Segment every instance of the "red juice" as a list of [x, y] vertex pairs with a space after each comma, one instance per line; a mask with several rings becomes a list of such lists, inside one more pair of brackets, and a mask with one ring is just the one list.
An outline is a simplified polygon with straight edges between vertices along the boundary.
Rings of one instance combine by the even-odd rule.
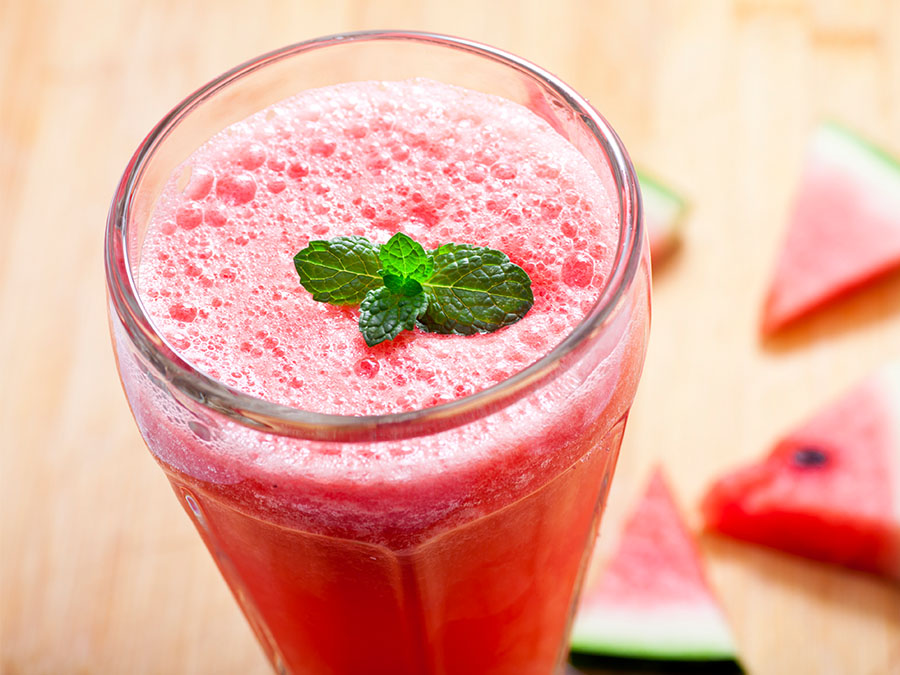
[[[590, 313], [611, 276], [619, 234], [613, 199], [585, 157], [535, 113], [503, 99], [425, 80], [353, 83], [303, 92], [224, 130], [196, 151], [171, 178], [152, 210], [136, 279], [144, 303], [161, 336], [193, 367], [230, 387], [274, 403], [332, 415], [390, 415], [428, 408], [486, 391], [543, 358]], [[409, 437], [348, 443], [267, 433], [178, 396], [139, 360], [120, 357], [120, 372], [138, 424], [278, 671], [294, 673], [549, 674], [561, 663], [577, 584], [599, 520], [643, 358], [649, 309], [646, 268], [598, 340], [560, 360], [558, 371], [506, 405], [449, 425], [439, 419]], [[493, 333], [466, 337], [410, 331], [370, 349], [356, 327], [357, 310], [316, 303], [299, 283], [291, 258], [311, 240], [354, 234], [382, 243], [399, 230], [432, 249], [451, 241], [499, 248], [531, 276], [536, 304], [520, 322]], [[121, 325], [114, 323], [116, 340], [125, 343]]]

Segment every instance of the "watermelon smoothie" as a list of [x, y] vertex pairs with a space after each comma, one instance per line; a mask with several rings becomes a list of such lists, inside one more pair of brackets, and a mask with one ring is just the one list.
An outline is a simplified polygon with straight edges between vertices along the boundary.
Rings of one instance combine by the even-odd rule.
[[[640, 229], [633, 175], [615, 136], [589, 107], [608, 139], [560, 109], [558, 93], [537, 88], [549, 76], [528, 70], [511, 73], [511, 56], [445, 37], [363, 34], [306, 44], [265, 57], [270, 71], [294, 60], [355, 49], [353, 78], [335, 65], [335, 81], [295, 85], [300, 93], [283, 100], [270, 91], [240, 115], [260, 62], [223, 76], [160, 125], [190, 127], [190, 115], [203, 118], [204, 127], [174, 153], [151, 147], [139, 152], [120, 190], [140, 192], [134, 181], [149, 181], [145, 195], [114, 203], [108, 247], [112, 326], [122, 380], [140, 430], [205, 542], [277, 671], [297, 673], [551, 673], [560, 666], [580, 575], [594, 536], [643, 360], [649, 311], [647, 259]], [[300, 286], [291, 257], [311, 240], [360, 234], [379, 244], [400, 230], [431, 249], [452, 241], [501, 249], [531, 276], [536, 304], [521, 321], [493, 333], [463, 336], [407, 331], [394, 340], [368, 348], [356, 326], [357, 309], [318, 303]], [[486, 60], [504, 83], [502, 97], [419, 77], [444, 69], [464, 48], [470, 64], [451, 83], [465, 85], [476, 67], [484, 90]], [[413, 70], [389, 81], [370, 72], [387, 56]], [[179, 140], [167, 126], [150, 135], [148, 143]], [[521, 95], [509, 95], [509, 81], [521, 84]]]

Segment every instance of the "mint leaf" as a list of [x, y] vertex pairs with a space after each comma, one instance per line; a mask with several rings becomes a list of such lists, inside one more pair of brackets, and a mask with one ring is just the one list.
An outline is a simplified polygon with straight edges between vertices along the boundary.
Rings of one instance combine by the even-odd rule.
[[446, 244], [433, 252], [434, 274], [422, 284], [429, 298], [427, 310], [420, 320], [421, 325], [430, 332], [468, 335], [493, 331], [520, 320], [532, 306], [534, 301], [529, 277], [523, 269], [511, 262], [506, 254], [497, 250], [464, 244]]
[[433, 271], [433, 262], [430, 256], [421, 245], [405, 234], [398, 232], [387, 242], [380, 247], [378, 255], [383, 267], [382, 274], [409, 278], [419, 281], [425, 281], [430, 277]]
[[379, 261], [377, 248], [363, 236], [340, 236], [329, 240], [311, 240], [308, 246], [295, 255], [294, 264], [304, 288], [312, 294], [314, 300], [335, 305], [355, 305], [363, 300], [367, 292], [382, 285], [383, 281], [379, 272], [381, 266]]
[[383, 276], [384, 285], [395, 293], [410, 296], [414, 296], [423, 292], [422, 284], [414, 279], [402, 277], [390, 274], [387, 274]]
[[368, 346], [372, 347], [383, 341], [394, 339], [402, 330], [413, 330], [416, 320], [428, 308], [428, 299], [423, 292], [412, 296], [394, 293], [386, 286], [368, 291], [360, 306], [359, 327]]

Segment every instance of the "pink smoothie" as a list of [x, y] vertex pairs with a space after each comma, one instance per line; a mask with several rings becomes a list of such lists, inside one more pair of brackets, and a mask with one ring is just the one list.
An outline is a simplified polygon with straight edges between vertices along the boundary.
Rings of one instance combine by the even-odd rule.
[[[196, 153], [158, 205], [145, 245], [140, 284], [148, 309], [170, 342], [183, 356], [212, 377], [265, 399], [318, 412], [363, 415], [405, 411], [445, 402], [496, 384], [541, 357], [578, 323], [596, 299], [608, 273], [618, 236], [608, 195], [583, 156], [539, 118], [522, 107], [502, 99], [426, 81], [353, 85], [306, 92], [230, 128]], [[536, 302], [526, 319], [502, 331], [464, 339], [416, 331], [375, 349], [366, 346], [356, 325], [357, 311], [315, 302], [299, 283], [292, 257], [311, 240], [354, 234], [382, 243], [401, 230], [430, 249], [452, 241], [500, 248], [531, 276]]]
[[[144, 243], [138, 280], [142, 299], [162, 335], [194, 367], [234, 388], [267, 400], [322, 413], [373, 415], [430, 407], [493, 386], [541, 358], [580, 322], [596, 301], [609, 275], [619, 235], [615, 208], [595, 171], [574, 147], [534, 113], [506, 100], [425, 80], [349, 84], [302, 93], [228, 128], [195, 152], [159, 198]], [[606, 493], [643, 357], [648, 314], [646, 269], [604, 339], [536, 393], [497, 412], [451, 429], [396, 442], [339, 444], [265, 435], [213, 413], [193, 417], [122, 362], [123, 379], [139, 424], [273, 660], [296, 673], [549, 673], [558, 661], [576, 581]], [[354, 234], [382, 243], [401, 230], [430, 249], [451, 241], [500, 248], [530, 275], [536, 304], [520, 322], [493, 333], [467, 337], [409, 331], [372, 349], [366, 346], [357, 326], [358, 311], [315, 302], [301, 286], [291, 259], [311, 240]]]

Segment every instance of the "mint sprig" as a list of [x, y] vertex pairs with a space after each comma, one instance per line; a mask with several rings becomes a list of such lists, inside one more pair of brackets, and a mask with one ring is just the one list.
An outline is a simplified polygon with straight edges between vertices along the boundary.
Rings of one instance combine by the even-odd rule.
[[430, 253], [404, 233], [397, 233], [385, 244], [377, 246], [361, 236], [348, 236], [312, 241], [294, 257], [294, 261], [302, 285], [318, 301], [337, 305], [360, 304], [359, 327], [367, 344], [373, 346], [418, 326], [429, 332], [464, 335], [491, 332], [520, 320], [534, 303], [530, 279], [524, 270], [510, 261], [506, 254], [498, 250], [466, 244], [447, 243]]

